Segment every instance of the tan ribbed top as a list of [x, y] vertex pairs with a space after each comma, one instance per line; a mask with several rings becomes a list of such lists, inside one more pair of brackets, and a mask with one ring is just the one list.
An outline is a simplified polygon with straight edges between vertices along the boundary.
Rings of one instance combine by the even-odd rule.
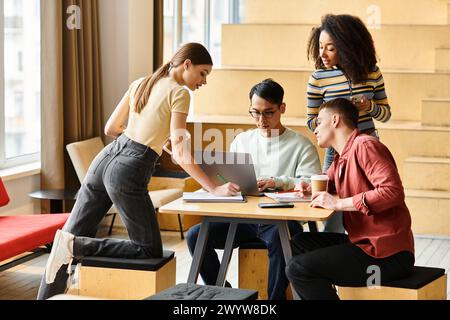
[[160, 155], [162, 154], [162, 148], [170, 136], [170, 121], [172, 112], [178, 112], [188, 114], [190, 102], [190, 95], [188, 90], [177, 83], [174, 79], [167, 77], [158, 81], [153, 88], [147, 104], [140, 114], [135, 113], [132, 107], [134, 102], [136, 89], [143, 80], [143, 78], [133, 82], [130, 86], [129, 92], [130, 110], [128, 124], [124, 133], [129, 138], [135, 141], [148, 146]]

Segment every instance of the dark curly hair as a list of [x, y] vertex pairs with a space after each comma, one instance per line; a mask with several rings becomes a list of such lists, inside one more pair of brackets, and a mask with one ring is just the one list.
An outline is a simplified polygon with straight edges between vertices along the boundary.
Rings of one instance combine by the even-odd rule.
[[338, 15], [328, 14], [322, 17], [321, 25], [312, 29], [308, 43], [307, 49], [308, 59], [312, 59], [315, 63], [316, 69], [324, 69], [325, 67], [320, 56], [319, 47], [319, 38], [322, 31], [326, 31], [332, 39], [336, 48], [339, 61], [339, 66], [354, 83], [363, 83], [367, 80], [368, 74], [374, 71], [377, 63], [377, 57], [373, 39], [370, 33], [362, 21], [358, 17], [349, 15]]

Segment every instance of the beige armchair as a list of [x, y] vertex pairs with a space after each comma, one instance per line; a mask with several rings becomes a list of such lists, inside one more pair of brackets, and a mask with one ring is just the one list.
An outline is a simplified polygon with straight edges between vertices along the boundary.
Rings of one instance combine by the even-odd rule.
[[[91, 139], [72, 143], [67, 145], [66, 148], [74, 167], [80, 183], [84, 180], [89, 167], [96, 155], [104, 148], [104, 144], [100, 137], [96, 137]], [[170, 188], [172, 189], [154, 190], [150, 191], [149, 194], [155, 209], [158, 210], [158, 208], [178, 198], [182, 197], [183, 190], [176, 188]], [[111, 235], [112, 230], [115, 220], [116, 215], [118, 212], [116, 208], [112, 206], [107, 215], [114, 215], [109, 230], [109, 235]], [[184, 238], [182, 231], [181, 231], [181, 237]], [[179, 223], [182, 224], [179, 216]]]

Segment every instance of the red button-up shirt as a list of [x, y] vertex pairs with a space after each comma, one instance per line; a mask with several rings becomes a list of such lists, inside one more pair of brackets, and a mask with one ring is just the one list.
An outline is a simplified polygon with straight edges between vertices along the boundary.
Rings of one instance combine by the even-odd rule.
[[350, 137], [341, 154], [336, 154], [334, 161], [327, 173], [330, 179], [329, 192], [336, 193], [341, 199], [352, 197], [354, 206], [359, 211], [353, 212], [344, 212], [343, 216], [344, 224], [351, 242], [359, 247], [370, 256], [377, 258], [384, 258], [402, 251], [411, 251], [414, 255], [414, 240], [411, 228], [411, 219], [409, 211], [405, 203], [405, 197], [402, 184], [394, 158], [386, 146], [373, 137], [361, 133], [356, 129]]

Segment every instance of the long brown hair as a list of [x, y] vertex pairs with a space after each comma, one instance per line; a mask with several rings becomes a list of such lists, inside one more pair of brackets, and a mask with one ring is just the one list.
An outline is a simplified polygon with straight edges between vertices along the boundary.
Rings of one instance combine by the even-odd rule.
[[140, 113], [147, 104], [152, 90], [155, 84], [161, 79], [168, 76], [171, 69], [177, 67], [182, 64], [188, 59], [192, 62], [193, 65], [213, 65], [212, 59], [209, 53], [205, 47], [198, 43], [187, 43], [180, 48], [174, 55], [170, 61], [162, 66], [154, 73], [143, 80], [139, 85], [136, 90], [133, 109], [136, 113]]
[[373, 39], [370, 33], [364, 24], [358, 17], [349, 15], [337, 15], [329, 14], [322, 17], [321, 26], [312, 29], [307, 48], [308, 59], [312, 59], [315, 63], [316, 69], [324, 69], [325, 67], [321, 58], [319, 48], [319, 39], [322, 31], [326, 31], [333, 40], [336, 48], [339, 61], [339, 66], [350, 78], [355, 83], [364, 83], [367, 79], [369, 74], [376, 68], [377, 60], [376, 52]]

